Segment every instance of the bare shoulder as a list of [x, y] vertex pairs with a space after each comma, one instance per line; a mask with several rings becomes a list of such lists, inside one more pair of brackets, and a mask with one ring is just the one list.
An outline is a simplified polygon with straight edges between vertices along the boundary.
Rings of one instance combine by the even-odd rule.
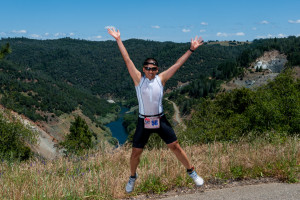
[[165, 86], [166, 80], [164, 78], [163, 72], [164, 73], [163, 71], [162, 73], [158, 74], [159, 77], [163, 86]]

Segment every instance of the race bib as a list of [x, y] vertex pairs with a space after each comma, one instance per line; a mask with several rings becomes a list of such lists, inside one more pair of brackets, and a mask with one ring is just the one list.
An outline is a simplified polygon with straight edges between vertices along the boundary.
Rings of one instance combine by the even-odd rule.
[[144, 120], [144, 128], [149, 129], [156, 129], [160, 128], [160, 117], [145, 117]]

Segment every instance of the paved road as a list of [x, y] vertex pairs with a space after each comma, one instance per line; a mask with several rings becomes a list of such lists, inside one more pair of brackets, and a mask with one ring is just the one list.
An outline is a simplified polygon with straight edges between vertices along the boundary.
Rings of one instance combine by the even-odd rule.
[[245, 186], [241, 186], [216, 190], [205, 191], [201, 193], [190, 194], [186, 195], [164, 198], [161, 200], [199, 200], [197, 199], [206, 200], [300, 200], [300, 184], [296, 184], [274, 183], [270, 183], [266, 184], [252, 185]]

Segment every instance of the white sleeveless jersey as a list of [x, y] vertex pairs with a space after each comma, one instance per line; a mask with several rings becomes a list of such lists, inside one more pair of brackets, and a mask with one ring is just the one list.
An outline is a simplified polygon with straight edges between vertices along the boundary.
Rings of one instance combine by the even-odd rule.
[[138, 86], [135, 86], [139, 105], [139, 113], [142, 115], [155, 115], [159, 114], [163, 112], [162, 100], [163, 96], [163, 86], [160, 79], [158, 75], [156, 75], [154, 79], [150, 80], [144, 76], [142, 77]]

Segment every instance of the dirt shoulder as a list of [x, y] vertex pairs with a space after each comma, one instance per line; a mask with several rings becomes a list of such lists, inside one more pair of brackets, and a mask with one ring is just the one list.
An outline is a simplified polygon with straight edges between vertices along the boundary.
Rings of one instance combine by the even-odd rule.
[[[261, 188], [259, 187], [264, 187], [268, 188], [267, 184], [268, 185], [275, 185], [275, 187], [281, 187], [278, 185], [292, 185], [291, 189], [295, 188], [300, 188], [300, 183], [294, 184], [288, 184], [274, 178], [263, 178], [259, 179], [255, 179], [235, 181], [236, 180], [229, 180], [225, 182], [223, 181], [213, 180], [207, 181], [202, 187], [196, 188], [198, 187], [190, 188], [176, 188], [165, 193], [161, 194], [149, 194], [131, 197], [125, 199], [140, 200], [152, 199], [157, 200], [169, 200], [198, 199], [239, 199], [235, 197], [226, 194], [222, 195], [222, 190], [235, 191], [239, 190], [243, 187], [248, 188], [256, 187]], [[262, 198], [265, 199], [279, 199], [277, 198]], [[298, 194], [297, 199], [300, 193], [299, 189], [297, 190]], [[240, 199], [251, 199], [244, 197]], [[214, 195], [215, 192], [215, 198], [210, 195]], [[260, 197], [255, 199], [261, 199]], [[293, 198], [288, 198], [291, 199]]]
[[191, 200], [195, 199], [208, 200], [216, 200], [220, 199], [224, 200], [241, 199], [245, 200], [262, 199], [267, 199], [274, 200], [272, 199], [290, 200], [294, 200], [299, 199], [300, 193], [300, 184], [275, 183], [251, 185], [240, 186], [216, 190], [204, 191], [206, 192], [184, 195], [175, 197], [165, 198], [163, 200], [183, 200], [187, 199]]

